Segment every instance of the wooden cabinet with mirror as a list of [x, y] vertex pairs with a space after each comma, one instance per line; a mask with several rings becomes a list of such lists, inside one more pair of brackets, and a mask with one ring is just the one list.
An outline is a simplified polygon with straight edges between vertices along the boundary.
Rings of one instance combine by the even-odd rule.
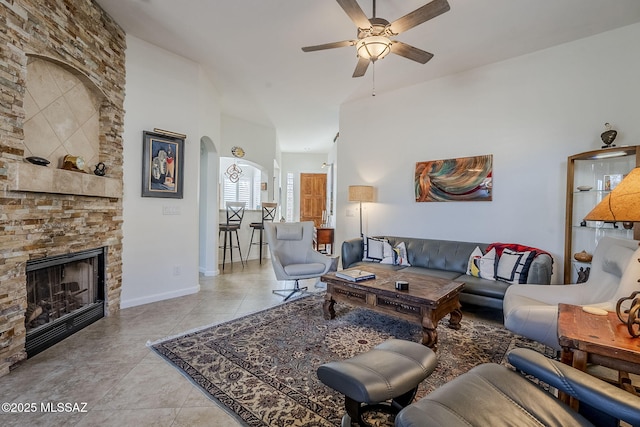
[[[592, 255], [599, 240], [604, 236], [632, 239], [640, 239], [640, 224], [635, 224], [632, 229], [625, 229], [621, 222], [616, 223], [601, 221], [584, 221], [584, 217], [634, 168], [640, 165], [640, 146], [621, 146], [581, 153], [568, 157], [567, 166], [567, 184], [564, 263], [564, 283], [578, 283], [587, 279], [590, 270], [589, 255]], [[578, 256], [582, 261], [576, 259], [575, 254], [584, 252], [588, 255]]]

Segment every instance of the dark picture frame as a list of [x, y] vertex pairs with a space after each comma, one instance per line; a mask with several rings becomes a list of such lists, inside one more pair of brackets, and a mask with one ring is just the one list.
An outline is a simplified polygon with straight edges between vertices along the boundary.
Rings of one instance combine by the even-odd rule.
[[183, 199], [184, 169], [184, 139], [144, 130], [143, 135], [142, 189], [142, 197], [174, 198]]

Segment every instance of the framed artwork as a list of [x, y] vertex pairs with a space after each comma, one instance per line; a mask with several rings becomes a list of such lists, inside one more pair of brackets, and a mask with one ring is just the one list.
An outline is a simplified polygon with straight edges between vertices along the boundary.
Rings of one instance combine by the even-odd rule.
[[174, 198], [183, 199], [184, 165], [184, 138], [176, 137], [144, 130], [143, 135], [142, 193], [142, 197]]
[[492, 201], [492, 155], [478, 156], [420, 162], [416, 162], [414, 184], [416, 202], [478, 201]]

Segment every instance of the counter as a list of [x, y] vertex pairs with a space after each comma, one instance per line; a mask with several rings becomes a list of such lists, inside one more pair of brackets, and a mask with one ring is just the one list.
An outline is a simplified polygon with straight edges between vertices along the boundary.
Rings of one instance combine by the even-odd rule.
[[[246, 260], [248, 250], [251, 239], [252, 229], [249, 224], [253, 222], [260, 222], [262, 217], [262, 210], [245, 210], [241, 227], [238, 233], [242, 255], [242, 259]], [[258, 245], [254, 245], [251, 250], [249, 259], [257, 260], [259, 256], [259, 249]], [[219, 210], [219, 223], [226, 223], [226, 210]], [[263, 248], [263, 258], [269, 258], [269, 251], [267, 247]], [[222, 248], [219, 248], [219, 257], [218, 261], [221, 265], [223, 258]], [[234, 261], [239, 261], [237, 249], [234, 249]], [[222, 247], [224, 240], [224, 236], [220, 236], [220, 239], [218, 245]], [[253, 241], [258, 242], [259, 240], [258, 230], [257, 230]], [[229, 255], [227, 252], [227, 260], [229, 259]]]

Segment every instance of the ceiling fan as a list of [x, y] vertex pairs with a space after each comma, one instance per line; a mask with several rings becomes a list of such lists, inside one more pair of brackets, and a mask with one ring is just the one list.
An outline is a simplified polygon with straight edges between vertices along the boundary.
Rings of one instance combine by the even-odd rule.
[[356, 0], [336, 0], [358, 28], [357, 40], [348, 40], [313, 46], [302, 47], [302, 51], [308, 52], [356, 45], [358, 61], [352, 77], [360, 77], [364, 75], [370, 63], [382, 58], [389, 53], [393, 53], [423, 64], [427, 62], [432, 58], [433, 54], [396, 40], [390, 38], [395, 36], [440, 15], [451, 9], [447, 0], [434, 0], [427, 4], [390, 23], [385, 19], [376, 17], [376, 0], [373, 0], [373, 17], [368, 19]]

